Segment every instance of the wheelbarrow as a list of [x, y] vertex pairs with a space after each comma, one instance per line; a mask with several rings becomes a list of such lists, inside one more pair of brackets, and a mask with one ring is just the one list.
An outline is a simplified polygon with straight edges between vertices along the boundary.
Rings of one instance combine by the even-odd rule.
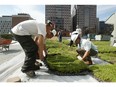
[[9, 47], [12, 41], [13, 40], [9, 39], [0, 38], [0, 47], [3, 52], [3, 49], [5, 49], [5, 51], [9, 50]]

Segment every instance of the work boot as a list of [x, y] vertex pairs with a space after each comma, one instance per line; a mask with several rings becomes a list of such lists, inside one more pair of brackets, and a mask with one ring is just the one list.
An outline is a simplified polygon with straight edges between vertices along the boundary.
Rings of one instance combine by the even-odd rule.
[[31, 70], [31, 71], [24, 72], [27, 76], [31, 77], [31, 78], [36, 76], [35, 72]]
[[36, 65], [32, 67], [32, 68], [30, 69], [35, 71], [40, 69], [40, 65]]

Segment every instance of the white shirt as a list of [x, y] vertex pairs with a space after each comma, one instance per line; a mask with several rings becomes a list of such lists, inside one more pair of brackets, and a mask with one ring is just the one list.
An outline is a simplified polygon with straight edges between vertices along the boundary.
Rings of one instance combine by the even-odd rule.
[[22, 22], [21, 22], [11, 29], [11, 30], [14, 34], [22, 36], [25, 35], [38, 35], [39, 34], [44, 36], [45, 39], [46, 33], [46, 25], [42, 23], [39, 23], [35, 20], [27, 20]]
[[81, 39], [80, 43], [80, 47], [78, 48], [86, 49], [84, 50], [88, 51], [92, 48], [94, 50], [98, 52], [97, 47], [90, 41], [85, 39]]

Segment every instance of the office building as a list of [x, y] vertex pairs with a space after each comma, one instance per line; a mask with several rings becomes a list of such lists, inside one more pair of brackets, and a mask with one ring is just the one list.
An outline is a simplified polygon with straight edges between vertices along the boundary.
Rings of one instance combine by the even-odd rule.
[[97, 33], [98, 29], [97, 30], [98, 26], [98, 18], [96, 16], [96, 5], [74, 5], [72, 12], [72, 23], [73, 27], [72, 27], [74, 32], [75, 29], [76, 31], [76, 28], [77, 24], [79, 28], [80, 27], [82, 29], [83, 33], [84, 34], [87, 28], [89, 31], [89, 33]]
[[19, 15], [12, 15], [12, 27], [13, 27], [17, 24], [23, 21], [27, 20], [32, 19], [30, 15], [29, 14], [21, 13], [17, 14]]
[[61, 28], [61, 30], [70, 31], [71, 29], [71, 5], [46, 5], [45, 8], [45, 20], [47, 23], [47, 20], [50, 20], [55, 23], [55, 28], [56, 30], [60, 30]]
[[0, 17], [0, 34], [8, 34], [10, 31], [12, 27], [12, 17], [10, 16], [4, 16]]

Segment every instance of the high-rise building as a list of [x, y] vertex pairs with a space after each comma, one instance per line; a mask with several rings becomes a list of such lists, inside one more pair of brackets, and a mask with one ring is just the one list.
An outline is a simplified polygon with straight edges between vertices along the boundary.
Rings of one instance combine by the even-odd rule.
[[76, 27], [78, 24], [78, 28], [79, 26], [82, 30], [82, 31], [84, 35], [85, 30], [88, 29], [90, 33], [97, 33], [98, 28], [97, 30], [98, 26], [98, 20], [96, 16], [96, 5], [74, 5], [72, 12], [72, 19], [73, 27], [72, 27], [74, 32], [75, 29], [76, 31]]
[[1, 17], [0, 18], [0, 34], [8, 34], [10, 31], [12, 27], [12, 16], [3, 16]]
[[57, 30], [61, 29], [62, 30], [70, 31], [71, 29], [71, 5], [46, 5], [45, 8], [45, 19], [46, 23], [48, 19], [49, 20], [55, 23], [55, 29]]

